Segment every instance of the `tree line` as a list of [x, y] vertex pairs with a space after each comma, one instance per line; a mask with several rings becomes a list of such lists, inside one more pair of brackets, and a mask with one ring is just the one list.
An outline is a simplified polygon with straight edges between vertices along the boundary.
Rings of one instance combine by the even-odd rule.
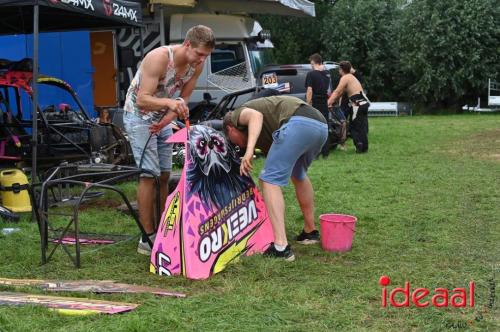
[[308, 56], [317, 52], [326, 60], [337, 61], [348, 60], [364, 75], [366, 88], [371, 99], [381, 101], [408, 101], [429, 109], [459, 109], [462, 104], [474, 104], [478, 96], [486, 97], [488, 78], [500, 81], [500, 0], [336, 0], [316, 0], [316, 18], [293, 18], [262, 15], [257, 18], [266, 29], [270, 29], [275, 47], [274, 52], [277, 63], [308, 63]]

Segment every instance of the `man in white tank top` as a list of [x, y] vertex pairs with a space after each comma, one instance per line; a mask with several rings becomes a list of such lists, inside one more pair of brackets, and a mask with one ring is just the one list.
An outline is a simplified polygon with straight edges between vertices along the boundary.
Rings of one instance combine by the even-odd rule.
[[[187, 105], [198, 78], [203, 68], [204, 62], [215, 47], [215, 39], [212, 30], [205, 26], [198, 25], [192, 28], [187, 32], [185, 40], [181, 45], [163, 46], [152, 50], [144, 58], [128, 90], [124, 108], [124, 124], [132, 149], [137, 166], [151, 171], [160, 178], [160, 202], [164, 203], [168, 193], [168, 181], [172, 165], [172, 146], [164, 142], [172, 135], [172, 129], [168, 124], [174, 119], [178, 117], [182, 119], [188, 117], [189, 111]], [[139, 217], [141, 223], [150, 240], [154, 242], [155, 231], [154, 226], [154, 209], [155, 195], [154, 180], [149, 173], [143, 173], [140, 177], [137, 194]], [[151, 249], [147, 237], [143, 235], [138, 247], [138, 252], [144, 254], [150, 254]], [[176, 91], [180, 91], [180, 97], [174, 98]]]

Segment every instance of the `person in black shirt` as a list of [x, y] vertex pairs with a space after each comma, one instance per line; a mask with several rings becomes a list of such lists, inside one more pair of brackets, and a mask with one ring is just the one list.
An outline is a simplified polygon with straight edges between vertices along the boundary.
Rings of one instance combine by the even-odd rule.
[[[329, 112], [327, 103], [328, 95], [331, 79], [330, 74], [323, 65], [322, 57], [316, 53], [308, 57], [313, 70], [308, 73], [305, 80], [306, 94], [306, 102], [321, 112], [325, 119], [329, 120]], [[321, 152], [324, 158], [328, 158], [329, 150], [330, 136], [323, 146]]]

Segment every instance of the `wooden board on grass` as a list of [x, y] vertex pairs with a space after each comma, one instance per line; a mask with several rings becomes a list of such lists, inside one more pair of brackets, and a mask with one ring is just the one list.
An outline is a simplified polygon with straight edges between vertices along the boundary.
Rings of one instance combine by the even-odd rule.
[[109, 280], [52, 280], [30, 279], [16, 279], [0, 278], [0, 285], [19, 287], [22, 286], [35, 286], [50, 291], [63, 291], [82, 292], [105, 293], [149, 293], [160, 296], [168, 296], [182, 298], [186, 297], [185, 293], [172, 292], [159, 288], [121, 283], [117, 283]]
[[47, 307], [53, 309], [64, 309], [64, 313], [72, 312], [76, 313], [81, 311], [87, 314], [92, 312], [93, 313], [114, 314], [127, 312], [135, 309], [139, 305], [130, 303], [105, 301], [83, 298], [63, 297], [47, 296], [35, 294], [31, 294], [7, 292], [0, 292], [0, 305], [16, 306], [23, 305], [38, 305]]

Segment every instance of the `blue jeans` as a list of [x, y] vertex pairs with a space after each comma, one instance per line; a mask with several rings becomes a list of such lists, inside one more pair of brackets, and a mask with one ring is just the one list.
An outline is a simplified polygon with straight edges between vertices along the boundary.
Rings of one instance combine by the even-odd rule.
[[273, 141], [265, 162], [264, 167], [259, 177], [262, 181], [279, 186], [286, 186], [291, 176], [299, 180], [303, 180], [306, 176], [308, 168], [326, 141], [328, 136], [328, 128], [326, 124], [316, 120], [300, 116], [292, 116], [290, 120], [273, 133]]
[[[165, 143], [168, 138], [172, 135], [172, 128], [169, 126], [162, 128], [160, 132], [154, 135], [149, 139], [150, 135], [149, 128], [152, 123], [151, 119], [145, 120], [138, 116], [130, 112], [124, 112], [123, 116], [124, 124], [132, 150], [136, 164], [138, 167], [152, 171], [155, 175], [160, 176], [160, 172], [170, 172], [172, 168], [172, 144]], [[148, 173], [144, 173], [140, 176], [150, 176]]]

